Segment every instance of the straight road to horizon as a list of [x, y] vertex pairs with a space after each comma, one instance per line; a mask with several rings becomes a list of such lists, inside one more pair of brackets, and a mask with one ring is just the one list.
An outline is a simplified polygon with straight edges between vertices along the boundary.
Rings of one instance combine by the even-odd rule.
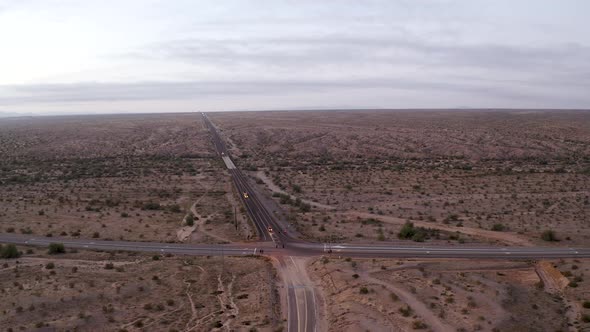
[[315, 331], [316, 325], [315, 295], [311, 284], [302, 277], [303, 273], [292, 256], [313, 256], [328, 255], [340, 257], [397, 258], [452, 258], [475, 259], [527, 259], [590, 258], [590, 248], [550, 247], [496, 247], [453, 245], [413, 245], [327, 244], [306, 242], [290, 236], [264, 206], [243, 174], [231, 159], [229, 152], [214, 126], [205, 114], [202, 115], [209, 130], [216, 150], [224, 162], [237, 190], [262, 242], [209, 245], [205, 244], [188, 244], [97, 240], [73, 238], [46, 237], [20, 234], [0, 234], [0, 243], [10, 243], [18, 245], [47, 246], [51, 243], [61, 243], [70, 248], [98, 250], [131, 251], [170, 254], [208, 256], [243, 256], [264, 254], [276, 257], [281, 268], [287, 274], [284, 278], [287, 291], [288, 317], [288, 331]]

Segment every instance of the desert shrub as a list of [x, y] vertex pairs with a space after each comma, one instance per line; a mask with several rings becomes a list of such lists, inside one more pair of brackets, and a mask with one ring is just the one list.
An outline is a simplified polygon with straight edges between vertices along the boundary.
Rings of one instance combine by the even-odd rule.
[[311, 209], [311, 205], [306, 203], [301, 203], [299, 207], [301, 212], [305, 213], [310, 211]]
[[130, 215], [126, 212], [122, 212], [120, 216], [123, 218], [128, 218], [129, 216]]
[[584, 301], [583, 303], [583, 307], [589, 309], [590, 309], [590, 301]]
[[92, 238], [100, 238], [100, 233], [98, 232], [94, 232], [92, 236]]
[[493, 225], [491, 229], [493, 231], [504, 231], [506, 229], [505, 225], [504, 225], [500, 223], [497, 223]]
[[428, 229], [421, 227], [414, 227], [414, 224], [410, 222], [406, 222], [402, 227], [398, 234], [398, 238], [403, 239], [410, 239], [417, 242], [423, 242], [428, 239], [430, 235], [436, 234], [436, 230]]
[[366, 287], [361, 287], [359, 291], [361, 295], [362, 294], [368, 294], [369, 292], [368, 288]]
[[409, 317], [413, 312], [412, 308], [410, 306], [406, 305], [406, 306], [399, 309], [399, 311], [403, 317]]
[[60, 254], [65, 253], [65, 248], [63, 244], [61, 243], [51, 243], [49, 246], [48, 254]]
[[153, 202], [149, 202], [144, 204], [143, 203], [142, 209], [145, 210], [159, 210], [161, 209], [161, 205], [158, 203]]
[[14, 244], [9, 244], [5, 246], [0, 245], [0, 258], [6, 259], [19, 258], [21, 254], [18, 250]]
[[181, 211], [181, 209], [179, 205], [178, 204], [174, 204], [167, 207], [167, 209], [171, 212], [176, 213], [180, 213]]
[[54, 269], [55, 265], [53, 262], [50, 262], [46, 264], [45, 267], [45, 268], [51, 270], [49, 269]]
[[590, 323], [590, 316], [589, 314], [585, 314], [583, 315], [582, 316], [582, 321], [585, 323]]
[[193, 226], [194, 224], [194, 217], [192, 213], [189, 213], [186, 218], [186, 224], [189, 226]]
[[421, 321], [417, 320], [414, 320], [412, 324], [413, 329], [417, 329], [415, 330], [421, 329], [425, 329], [429, 326], [428, 325]]
[[354, 274], [351, 276], [355, 279], [358, 279], [359, 277], [359, 275], [355, 273], [356, 274]]
[[114, 269], [114, 264], [110, 262], [106, 263], [104, 268], [108, 270], [110, 270]]
[[541, 237], [542, 240], [551, 242], [556, 241], [558, 241], [557, 237], [554, 231], [552, 230], [546, 230], [542, 232]]

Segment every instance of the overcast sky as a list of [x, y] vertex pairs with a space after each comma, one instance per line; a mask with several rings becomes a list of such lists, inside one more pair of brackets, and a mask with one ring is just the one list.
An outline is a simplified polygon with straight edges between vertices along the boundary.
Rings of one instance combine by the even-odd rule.
[[410, 0], [406, 1], [146, 1], [107, 1], [0, 0], [0, 112], [63, 113], [128, 112], [270, 109], [360, 108], [453, 108], [457, 107], [516, 108], [590, 108], [590, 1], [495, 0], [485, 1]]

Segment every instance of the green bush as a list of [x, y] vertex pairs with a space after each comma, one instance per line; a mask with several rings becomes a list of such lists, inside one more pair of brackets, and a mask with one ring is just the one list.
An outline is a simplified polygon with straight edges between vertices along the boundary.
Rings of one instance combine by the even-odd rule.
[[491, 229], [493, 231], [500, 231], [500, 232], [505, 230], [506, 228], [503, 224], [499, 223], [497, 223], [493, 225]]
[[541, 235], [541, 239], [545, 241], [553, 242], [554, 241], [558, 241], [557, 237], [554, 231], [552, 230], [545, 230]]
[[589, 309], [590, 309], [590, 301], [584, 301], [583, 303], [583, 307]]
[[362, 294], [368, 294], [369, 292], [368, 288], [366, 287], [361, 287], [359, 291], [361, 295]]
[[17, 258], [20, 257], [21, 253], [19, 252], [14, 244], [9, 244], [5, 246], [0, 246], [0, 258], [7, 259]]
[[61, 243], [51, 243], [49, 246], [48, 254], [61, 254], [65, 253], [65, 246]]
[[412, 315], [413, 311], [411, 307], [407, 305], [406, 306], [399, 309], [399, 311], [402, 315], [404, 317], [408, 317]]
[[192, 213], [189, 213], [186, 218], [186, 224], [189, 226], [193, 226], [194, 224], [194, 217]]
[[398, 234], [398, 238], [403, 239], [410, 239], [416, 242], [423, 242], [431, 236], [436, 236], [436, 231], [431, 229], [427, 229], [422, 227], [415, 227], [412, 222], [406, 222], [402, 227]]
[[412, 324], [413, 329], [417, 330], [420, 329], [425, 329], [429, 326], [428, 325], [418, 320], [414, 320]]

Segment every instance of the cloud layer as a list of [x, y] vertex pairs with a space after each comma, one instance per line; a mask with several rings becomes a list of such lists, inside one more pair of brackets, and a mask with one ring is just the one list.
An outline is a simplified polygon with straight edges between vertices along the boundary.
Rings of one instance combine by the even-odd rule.
[[559, 4], [549, 1], [482, 1], [477, 4], [433, 0], [429, 1], [303, 2], [259, 2], [233, 1], [214, 6], [191, 2], [155, 2], [148, 6], [144, 2], [126, 1], [115, 12], [116, 4], [108, 2], [88, 8], [69, 2], [49, 3], [34, 1], [0, 3], [0, 31], [19, 30], [23, 15], [36, 17], [32, 27], [23, 28], [24, 41], [6, 36], [8, 51], [0, 68], [6, 74], [0, 80], [0, 110], [45, 111], [54, 112], [56, 105], [68, 112], [100, 111], [100, 107], [87, 107], [92, 103], [103, 106], [110, 102], [133, 103], [139, 112], [150, 103], [182, 105], [182, 109], [208, 108], [222, 110], [267, 108], [350, 107], [495, 107], [590, 108], [590, 44], [582, 11], [590, 8], [586, 1], [569, 1]]

